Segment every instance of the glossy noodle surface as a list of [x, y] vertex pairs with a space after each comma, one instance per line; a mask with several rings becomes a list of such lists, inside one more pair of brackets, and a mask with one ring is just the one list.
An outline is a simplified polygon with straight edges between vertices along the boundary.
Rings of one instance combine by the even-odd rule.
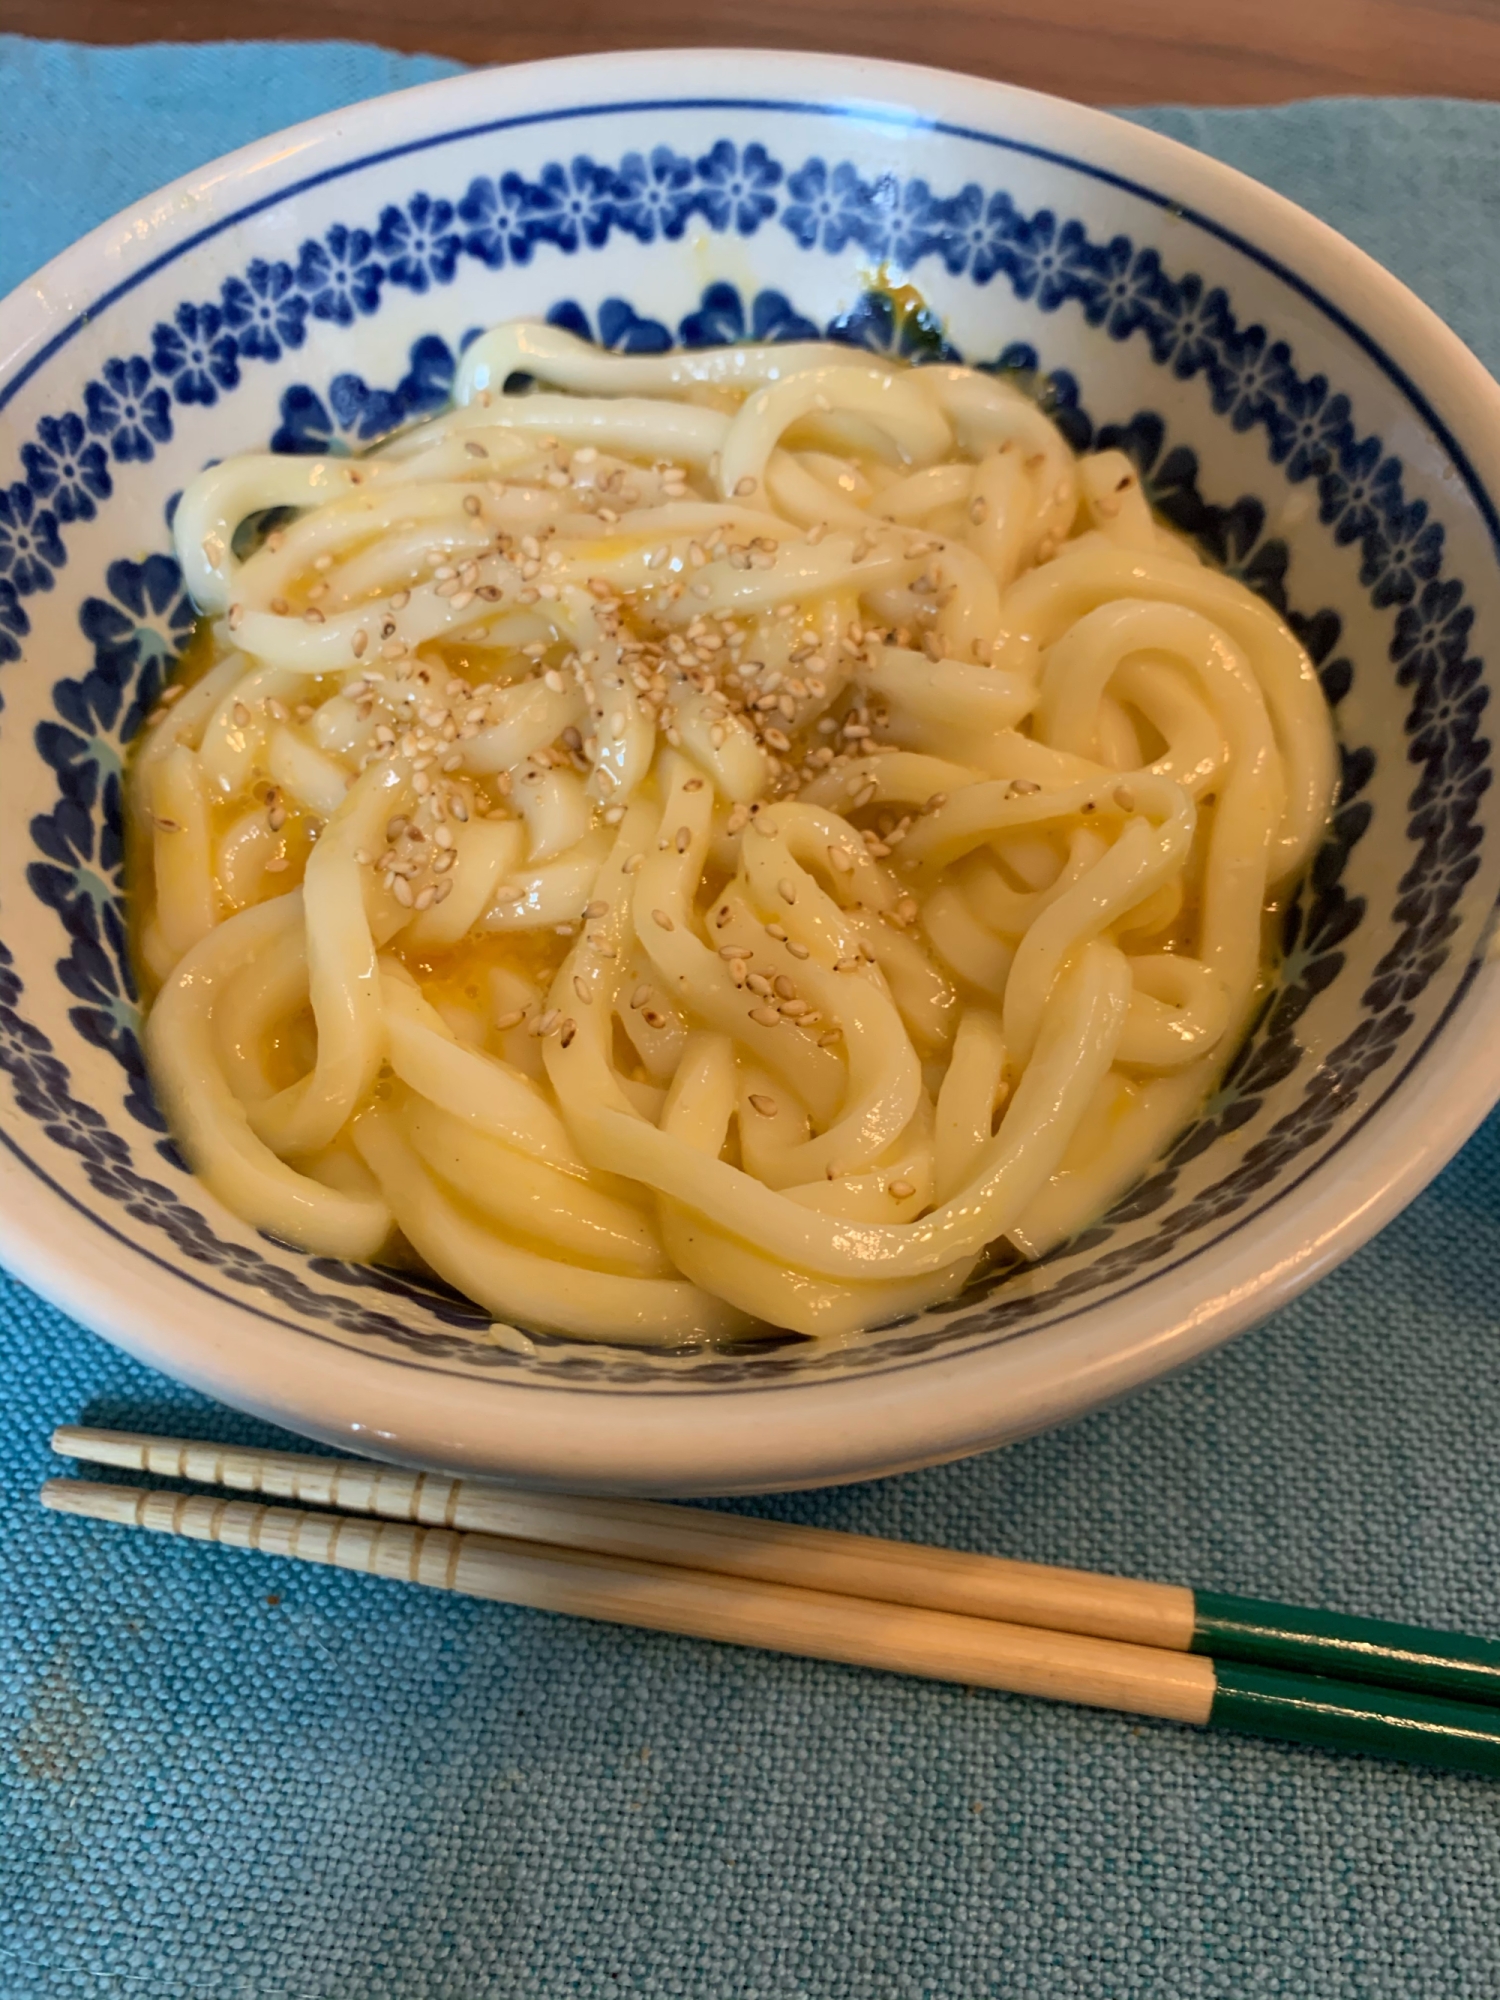
[[468, 349], [452, 410], [359, 459], [247, 456], [214, 465], [186, 489], [174, 523], [180, 561], [205, 620], [192, 671], [147, 725], [131, 766], [132, 869], [153, 1084], [192, 1168], [243, 1219], [304, 1249], [356, 1260], [412, 1253], [500, 1320], [585, 1337], [678, 1347], [776, 1325], [837, 1341], [951, 1295], [999, 1242], [1035, 1257], [1085, 1223], [1140, 1173], [1207, 1095], [1243, 1033], [1267, 973], [1268, 913], [1310, 856], [1331, 806], [1335, 749], [1310, 661], [1276, 613], [1157, 524], [1123, 455], [1076, 457], [1042, 412], [1002, 380], [959, 367], [906, 368], [832, 345], [746, 347], [644, 357], [605, 355], [548, 326], [513, 323]]

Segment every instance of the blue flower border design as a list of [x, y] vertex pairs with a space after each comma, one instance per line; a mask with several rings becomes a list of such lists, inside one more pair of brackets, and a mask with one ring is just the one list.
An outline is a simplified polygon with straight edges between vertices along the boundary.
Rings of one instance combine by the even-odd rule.
[[[154, 329], [150, 354], [109, 359], [83, 390], [83, 408], [43, 418], [20, 454], [25, 477], [0, 488], [0, 660], [14, 657], [29, 628], [23, 599], [49, 589], [67, 558], [65, 529], [93, 517], [114, 491], [111, 467], [149, 461], [174, 435], [173, 409], [212, 405], [239, 386], [244, 368], [300, 350], [314, 319], [346, 328], [377, 312], [390, 285], [421, 295], [452, 284], [462, 257], [494, 269], [528, 264], [543, 247], [569, 257], [624, 233], [641, 244], [678, 239], [695, 218], [715, 233], [751, 236], [774, 222], [803, 250], [839, 255], [854, 245], [869, 262], [915, 272], [930, 259], [981, 287], [999, 279], [1046, 314], [1072, 304], [1113, 340], [1146, 338], [1155, 361], [1183, 381], [1205, 377], [1213, 409], [1240, 431], [1263, 428], [1270, 456], [1293, 483], [1316, 479], [1320, 518], [1340, 544], [1360, 543], [1363, 582], [1378, 608], [1411, 603], [1442, 567], [1443, 531], [1423, 501], [1405, 499], [1401, 465], [1376, 439], [1357, 436], [1349, 401], [1320, 375], [1298, 376], [1288, 344], [1235, 319], [1225, 289], [1164, 271], [1157, 251], [1119, 234], [1102, 243], [1046, 206], [1027, 215], [1004, 189], [987, 194], [976, 181], [941, 195], [924, 178], [862, 177], [853, 165], [811, 156], [789, 171], [758, 142], [741, 147], [724, 138], [695, 160], [664, 145], [605, 164], [582, 152], [527, 179], [513, 171], [474, 178], [456, 199], [417, 191], [403, 205], [387, 204], [370, 227], [336, 223], [287, 260], [257, 259], [222, 283], [217, 299], [182, 303]], [[658, 321], [637, 320], [628, 339], [602, 320], [604, 344], [640, 352], [673, 338]], [[741, 323], [741, 338], [807, 337]]]
[[[761, 147], [722, 140], [695, 161], [663, 147], [604, 166], [582, 153], [526, 179], [477, 177], [457, 200], [417, 193], [364, 228], [337, 224], [286, 262], [255, 261], [211, 302], [184, 303], [154, 332], [151, 355], [111, 359], [84, 391], [84, 409], [42, 419], [21, 457], [27, 477], [0, 491], [0, 663], [16, 657], [29, 628], [24, 599], [49, 588], [67, 559], [64, 530], [110, 499], [113, 466], [146, 460], [173, 435], [173, 406], [210, 405], [239, 385], [242, 365], [299, 349], [311, 317], [347, 327], [378, 310], [386, 285], [421, 293], [452, 283], [460, 257], [525, 264], [544, 246], [569, 256], [623, 231], [642, 242], [679, 237], [694, 216], [715, 232], [751, 235], [775, 218], [802, 249], [893, 258], [909, 270], [930, 257], [981, 286], [998, 277], [1045, 313], [1073, 304], [1115, 341], [1140, 336], [1179, 381], [1204, 377], [1213, 408], [1239, 431], [1264, 430], [1269, 457], [1293, 484], [1316, 479], [1320, 518], [1339, 544], [1359, 543], [1362, 582], [1376, 608], [1398, 611], [1390, 657], [1415, 698], [1406, 722], [1410, 756], [1422, 769], [1407, 831], [1419, 848], [1394, 911], [1402, 931], [1363, 998], [1369, 1013], [1350, 1044], [1330, 1054], [1307, 1093], [1227, 1179], [1164, 1219], [1149, 1239], [1110, 1251], [1053, 1287], [1044, 1304], [1128, 1275], [1203, 1225], [1230, 1213], [1333, 1128], [1362, 1082], [1392, 1057], [1414, 1020], [1407, 1008], [1446, 960], [1459, 896], [1478, 866], [1477, 808], [1489, 782], [1481, 666], [1466, 655], [1472, 617], [1459, 583], [1442, 579], [1443, 529], [1403, 493], [1402, 467], [1375, 438], [1358, 438], [1349, 402], [1320, 376], [1298, 377], [1287, 345], [1235, 320], [1223, 289], [1164, 273], [1156, 252], [1119, 235], [1102, 244], [1045, 208], [1030, 214], [972, 182], [950, 195], [813, 157], [789, 173]], [[134, 1115], [160, 1129], [141, 1070], [118, 904], [118, 746], [155, 694], [188, 614], [173, 564], [159, 556], [142, 565], [116, 563], [81, 617], [96, 658], [92, 675], [54, 690], [60, 722], [42, 725], [37, 743], [59, 774], [59, 807], [36, 822], [32, 887], [61, 914], [73, 947], [59, 974], [80, 999], [73, 1024], [123, 1061]], [[1287, 915], [1287, 975], [1214, 1103], [1154, 1174], [1076, 1247], [1098, 1247], [1123, 1223], [1167, 1204], [1181, 1169], [1219, 1134], [1245, 1122], [1302, 1057], [1292, 1029], [1303, 1008], [1336, 974], [1364, 906], [1339, 888], [1348, 855], [1368, 824], [1369, 752], [1347, 755], [1337, 823], [1310, 881]], [[1126, 433], [1097, 436], [1133, 451], [1159, 508], [1283, 607], [1284, 547], [1259, 541], [1265, 515], [1254, 500], [1217, 510], [1200, 501], [1190, 453], [1163, 452], [1160, 420], [1140, 416]], [[277, 449], [348, 448], [442, 402], [454, 363], [446, 344], [434, 335], [413, 347], [410, 372], [392, 391], [371, 391], [357, 376], [336, 377], [325, 402], [304, 385], [284, 395]], [[747, 314], [734, 288], [714, 285], [675, 333], [682, 342], [809, 337], [819, 331], [776, 293], [761, 293]], [[938, 327], [874, 294], [823, 334], [924, 359], [952, 355]], [[665, 326], [612, 299], [598, 310], [598, 338], [622, 351], [659, 351], [674, 339]], [[1340, 621], [1328, 611], [1298, 622], [1335, 701], [1348, 689], [1349, 662], [1331, 659]], [[1048, 388], [1055, 416], [1081, 449], [1094, 429], [1062, 376]], [[962, 1332], [995, 1331], [1039, 1304], [1000, 1297]], [[872, 1346], [872, 1362], [933, 1343], [932, 1332]], [[1016, 348], [989, 365], [1035, 376], [1036, 355]], [[376, 1274], [314, 1263], [325, 1275], [368, 1286]], [[593, 337], [580, 308], [564, 303], [551, 316]], [[618, 1381], [615, 1356], [586, 1362]], [[277, 1268], [252, 1253], [258, 1284]], [[972, 1294], [946, 1310], [972, 1312]]]

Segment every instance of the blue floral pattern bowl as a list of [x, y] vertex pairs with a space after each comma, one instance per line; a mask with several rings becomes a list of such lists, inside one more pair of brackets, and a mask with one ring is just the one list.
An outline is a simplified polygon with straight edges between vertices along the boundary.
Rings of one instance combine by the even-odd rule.
[[[1359, 252], [1265, 190], [1170, 143], [1080, 108], [932, 71], [744, 53], [596, 59], [464, 77], [320, 120], [206, 169], [88, 237], [0, 307], [0, 1251], [18, 1272], [102, 1334], [228, 1400], [366, 1451], [564, 1485], [665, 1492], [745, 1490], [860, 1476], [960, 1454], [1066, 1418], [1228, 1337], [1342, 1257], [1424, 1184], [1500, 1093], [1490, 926], [1500, 882], [1485, 728], [1500, 599], [1500, 392], [1451, 334]], [[1339, 727], [1343, 781], [1326, 844], [1282, 916], [1282, 975], [1218, 1093], [1134, 1191], [1039, 1266], [990, 1273], [949, 1304], [832, 1351], [772, 1337], [749, 1349], [650, 1354], [499, 1329], [457, 1295], [386, 1272], [301, 1255], [254, 1234], [195, 1185], [168, 1139], [144, 1070], [121, 887], [121, 759], [192, 626], [168, 531], [176, 494], [204, 462], [244, 448], [346, 453], [445, 402], [466, 340], [511, 315], [542, 316], [614, 351], [824, 337], [914, 360], [959, 359], [1006, 374], [1036, 394], [1076, 446], [1129, 452], [1159, 512], [1287, 616], [1315, 660]]]

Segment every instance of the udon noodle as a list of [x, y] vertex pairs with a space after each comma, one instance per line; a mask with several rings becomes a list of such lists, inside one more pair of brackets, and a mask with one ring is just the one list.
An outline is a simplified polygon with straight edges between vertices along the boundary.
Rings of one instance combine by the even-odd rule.
[[674, 1346], [735, 1338], [760, 1323], [842, 1338], [951, 1296], [998, 1243], [1035, 1257], [1079, 1229], [1135, 1178], [1205, 1099], [1245, 1030], [1266, 976], [1267, 913], [1308, 858], [1330, 807], [1335, 761], [1329, 717], [1304, 649], [1273, 610], [1155, 521], [1130, 460], [1112, 450], [1079, 459], [1036, 405], [1002, 380], [958, 366], [905, 367], [832, 345], [751, 346], [640, 357], [604, 354], [550, 326], [505, 324], [467, 350], [451, 409], [359, 458], [244, 455], [195, 478], [174, 520], [180, 562], [206, 623], [197, 664], [143, 733], [130, 776], [140, 953], [156, 995], [145, 1029], [151, 1076], [174, 1136], [198, 1176], [239, 1217], [291, 1245], [349, 1260], [407, 1251], [502, 1321], [589, 1338]]

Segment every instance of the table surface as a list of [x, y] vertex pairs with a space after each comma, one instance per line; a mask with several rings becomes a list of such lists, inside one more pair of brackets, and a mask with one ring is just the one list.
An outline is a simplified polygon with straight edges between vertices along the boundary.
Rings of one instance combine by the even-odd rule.
[[[43, 1514], [34, 1501], [59, 1421], [260, 1444], [286, 1440], [143, 1369], [0, 1279], [0, 2000], [935, 2000], [1495, 2000], [1500, 1991], [1500, 1786], [1479, 1779], [568, 1620]], [[1431, 1188], [1371, 1244], [1254, 1335], [1082, 1423], [970, 1461], [865, 1486], [754, 1503], [775, 1517], [1494, 1633], [1500, 1604], [1500, 1114]], [[124, 203], [277, 125], [428, 78], [446, 67], [361, 48], [83, 49], [0, 37], [0, 292]], [[1166, 110], [1138, 115], [1309, 205], [1415, 287], [1495, 370], [1500, 362], [1500, 106], [1341, 102], [1267, 111]], [[69, 27], [68, 0], [53, 0], [48, 31]]]
[[[613, 48], [694, 45], [758, 45], [847, 52], [969, 71], [1095, 103], [1256, 104], [1327, 95], [1366, 94], [1500, 97], [1500, 9], [1487, 0], [1243, 0], [1213, 9], [1191, 0], [1048, 0], [928, 0], [918, 9], [901, 0], [763, 0], [752, 10], [722, 0], [636, 0], [629, 10], [597, 0], [423, 0], [261, 0], [243, 26], [265, 39], [349, 38], [478, 63], [512, 62]], [[232, 22], [215, 0], [0, 0], [0, 30], [101, 43], [217, 40]]]

